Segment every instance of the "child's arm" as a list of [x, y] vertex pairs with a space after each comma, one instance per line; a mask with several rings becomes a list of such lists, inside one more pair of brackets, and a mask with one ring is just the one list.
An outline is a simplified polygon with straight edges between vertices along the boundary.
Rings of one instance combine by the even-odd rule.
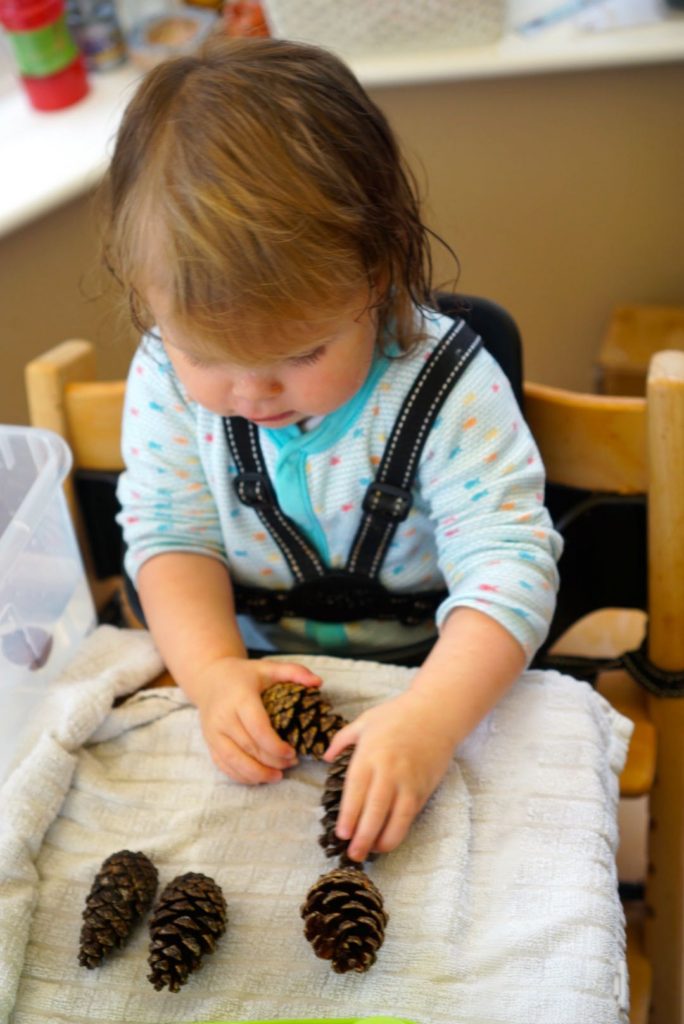
[[159, 339], [148, 337], [135, 354], [129, 374], [122, 430], [122, 453], [128, 469], [119, 478], [118, 495], [122, 508], [119, 518], [127, 547], [126, 569], [138, 588], [148, 624], [164, 660], [174, 678], [198, 707], [202, 729], [213, 760], [219, 768], [236, 780], [252, 783], [277, 781], [293, 759], [293, 750], [274, 733], [260, 699], [261, 692], [274, 682], [287, 679], [315, 686], [321, 681], [301, 665], [277, 664], [264, 660], [248, 660], [237, 624], [219, 513], [200, 446], [213, 445], [212, 428], [197, 406], [189, 402], [177, 380]]
[[164, 661], [174, 678], [198, 709], [203, 733], [213, 759], [217, 766], [232, 778], [245, 783], [275, 782], [281, 778], [283, 769], [292, 765], [296, 759], [293, 749], [279, 738], [271, 726], [260, 696], [267, 687], [278, 681], [292, 681], [307, 685], [319, 685], [320, 679], [303, 666], [292, 663], [276, 663], [263, 659], [249, 660], [236, 621], [231, 584], [226, 567], [213, 557], [187, 552], [170, 552], [150, 558], [140, 569], [137, 583], [147, 622]]
[[357, 745], [347, 775], [336, 831], [341, 839], [353, 838], [348, 851], [353, 860], [364, 860], [371, 849], [386, 853], [396, 847], [406, 835], [413, 820], [438, 785], [446, 771], [457, 745], [499, 701], [524, 668], [526, 657], [520, 644], [497, 621], [473, 609], [459, 608], [450, 613], [431, 652], [406, 692], [363, 713], [335, 736], [324, 758], [330, 762], [349, 744]]
[[405, 693], [364, 713], [336, 736], [325, 756], [330, 761], [347, 745], [357, 745], [347, 775], [337, 828], [340, 838], [353, 837], [349, 855], [360, 860], [373, 848], [386, 851], [396, 847], [445, 773], [456, 747], [507, 692], [543, 639], [553, 612], [557, 576], [555, 562], [561, 543], [543, 506], [544, 475], [539, 455], [504, 376], [488, 354], [480, 352], [446, 402], [431, 436], [419, 473], [419, 495], [431, 514], [439, 564], [450, 594], [437, 611], [439, 639]]

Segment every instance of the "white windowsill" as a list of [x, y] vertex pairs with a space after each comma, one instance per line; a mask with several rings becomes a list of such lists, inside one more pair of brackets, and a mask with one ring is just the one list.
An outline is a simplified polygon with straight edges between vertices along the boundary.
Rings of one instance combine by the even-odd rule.
[[[121, 113], [141, 72], [129, 65], [115, 71], [91, 76], [91, 93], [83, 100], [67, 110], [46, 114], [33, 111], [17, 85], [0, 92], [0, 237], [86, 191], [98, 181], [105, 169]], [[568, 22], [525, 39], [511, 34], [497, 43], [483, 47], [360, 59], [351, 63], [363, 83], [370, 87], [393, 86], [438, 81], [493, 78], [502, 76], [684, 61], [684, 15], [673, 15], [665, 21], [648, 26], [601, 33], [583, 33]]]

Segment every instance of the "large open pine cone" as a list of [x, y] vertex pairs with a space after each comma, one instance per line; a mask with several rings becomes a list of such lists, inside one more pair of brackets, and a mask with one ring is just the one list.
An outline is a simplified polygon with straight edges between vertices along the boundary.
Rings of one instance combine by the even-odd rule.
[[158, 882], [157, 869], [145, 854], [122, 850], [111, 855], [103, 862], [92, 884], [83, 913], [83, 923], [80, 936], [79, 963], [89, 969], [96, 968], [113, 949], [123, 947], [136, 922], [152, 903]]
[[379, 890], [361, 869], [350, 867], [340, 867], [320, 877], [309, 891], [301, 908], [301, 915], [305, 922], [305, 935], [319, 958], [331, 960], [333, 969], [337, 974], [350, 971], [365, 972], [371, 967], [384, 940], [384, 932], [388, 919]]
[[276, 683], [262, 694], [262, 699], [274, 729], [278, 735], [292, 746], [298, 754], [321, 759], [335, 734], [347, 723], [342, 716], [334, 712], [331, 705], [316, 688], [309, 688], [297, 683]]
[[189, 872], [174, 878], [164, 889], [154, 910], [150, 923], [151, 938], [149, 960], [151, 971], [148, 978], [157, 991], [166, 986], [173, 992], [177, 992], [188, 979], [189, 974], [201, 968], [201, 956], [214, 950], [218, 939], [225, 930], [227, 919], [226, 903], [220, 888], [214, 880], [201, 873]]

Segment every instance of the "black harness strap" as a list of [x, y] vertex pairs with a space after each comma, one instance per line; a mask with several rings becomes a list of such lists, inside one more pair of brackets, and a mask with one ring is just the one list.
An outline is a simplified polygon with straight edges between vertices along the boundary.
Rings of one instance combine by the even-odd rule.
[[238, 471], [233, 483], [240, 502], [254, 509], [286, 559], [296, 585], [287, 591], [234, 583], [236, 607], [260, 621], [273, 622], [288, 615], [330, 622], [354, 621], [366, 618], [391, 619], [414, 625], [431, 617], [446, 593], [443, 589], [410, 593], [390, 593], [377, 579], [386, 552], [399, 523], [407, 517], [412, 503], [411, 489], [428, 434], [450, 390], [483, 343], [463, 320], [456, 321], [433, 350], [403, 402], [375, 478], [364, 495], [362, 518], [353, 541], [345, 569], [329, 570], [294, 521], [281, 510], [266, 468], [257, 427], [243, 418], [223, 418], [224, 431]]
[[397, 593], [387, 590], [383, 585], [360, 574], [352, 574], [343, 570], [332, 570], [320, 579], [297, 584], [291, 590], [269, 589], [232, 582], [237, 612], [249, 615], [259, 622], [274, 623], [285, 617], [302, 617], [321, 622], [337, 623], [352, 622], [368, 619], [397, 621], [405, 625], [415, 625], [433, 618], [439, 605], [446, 597], [445, 589], [407, 593]]
[[296, 524], [281, 510], [267, 472], [256, 426], [249, 421], [239, 417], [223, 418], [224, 428], [229, 446], [239, 471], [234, 480], [234, 484], [238, 497], [243, 504], [253, 508], [279, 547], [297, 583], [325, 576], [326, 569], [318, 554], [303, 535]]
[[553, 669], [587, 681], [594, 685], [598, 674], [610, 670], [625, 669], [639, 685], [655, 696], [677, 698], [684, 697], [684, 671], [671, 671], [658, 668], [650, 659], [647, 652], [647, 637], [640, 647], [612, 658], [594, 658], [575, 655], [545, 654], [535, 659], [532, 667], [546, 669]]
[[458, 320], [440, 341], [416, 379], [398, 415], [374, 480], [368, 487], [363, 503], [363, 516], [351, 546], [346, 567], [351, 572], [359, 571], [373, 579], [377, 578], [389, 545], [398, 526], [408, 515], [412, 504], [411, 489], [424, 445], [435, 419], [454, 384], [481, 346], [481, 338], [462, 320]]

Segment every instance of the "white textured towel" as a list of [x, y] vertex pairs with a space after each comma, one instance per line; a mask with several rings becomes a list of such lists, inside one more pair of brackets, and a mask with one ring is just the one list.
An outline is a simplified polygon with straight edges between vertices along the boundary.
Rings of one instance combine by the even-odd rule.
[[[112, 710], [111, 699], [134, 690], [161, 670], [160, 660], [147, 633], [100, 628], [87, 640], [58, 689], [49, 727], [0, 792], [0, 1020], [20, 1024], [140, 1023], [398, 1015], [425, 1024], [617, 1024], [626, 1021], [623, 917], [615, 889], [617, 777], [623, 763], [632, 726], [586, 685], [552, 673], [529, 672], [459, 750], [448, 774], [399, 849], [371, 864], [368, 870], [382, 893], [391, 919], [377, 963], [366, 975], [334, 975], [326, 962], [316, 959], [303, 936], [298, 908], [309, 886], [330, 866], [317, 842], [325, 765], [303, 761], [277, 786], [245, 787], [234, 783], [215, 770], [202, 741], [196, 711], [178, 689], [143, 691]], [[229, 925], [216, 951], [178, 994], [156, 992], [146, 979], [147, 931], [140, 925], [127, 947], [93, 972], [76, 963], [82, 906], [95, 873], [106, 855], [123, 848], [144, 850], [158, 866], [161, 885], [186, 870], [205, 871], [221, 884], [229, 907]], [[323, 657], [301, 658], [324, 677], [327, 697], [348, 717], [406, 687], [411, 670]]]

